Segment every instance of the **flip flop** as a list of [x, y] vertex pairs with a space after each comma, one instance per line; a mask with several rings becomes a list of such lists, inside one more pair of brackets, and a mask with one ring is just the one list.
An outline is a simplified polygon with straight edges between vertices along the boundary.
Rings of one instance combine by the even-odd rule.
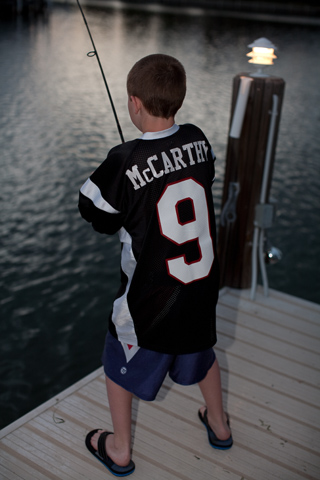
[[[224, 450], [231, 448], [231, 447], [233, 443], [232, 435], [226, 440], [219, 440], [211, 428], [208, 422], [207, 413], [207, 408], [202, 415], [199, 409], [198, 414], [198, 415], [201, 421], [205, 426], [207, 430], [209, 443], [214, 448]], [[229, 425], [229, 419], [228, 417], [227, 421], [228, 427]]]
[[113, 433], [111, 432], [102, 432], [98, 440], [98, 450], [95, 450], [91, 444], [91, 439], [93, 435], [102, 430], [100, 429], [96, 429], [88, 433], [85, 441], [87, 449], [115, 476], [122, 477], [129, 475], [135, 470], [135, 464], [131, 459], [127, 466], [120, 466], [115, 463], [107, 454], [105, 447], [105, 440], [108, 435]]

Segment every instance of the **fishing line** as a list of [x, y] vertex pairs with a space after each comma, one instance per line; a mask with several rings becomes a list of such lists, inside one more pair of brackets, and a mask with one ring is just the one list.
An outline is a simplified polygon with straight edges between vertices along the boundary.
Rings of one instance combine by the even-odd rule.
[[124, 143], [124, 139], [119, 121], [117, 115], [113, 101], [111, 95], [106, 79], [104, 73], [100, 60], [99, 56], [92, 37], [86, 18], [79, 2], [79, 0], [76, 0], [83, 18], [85, 24], [94, 50], [90, 52], [87, 53], [87, 56], [90, 57], [96, 56], [100, 69], [105, 85], [113, 112], [117, 126], [118, 130], [122, 143]]

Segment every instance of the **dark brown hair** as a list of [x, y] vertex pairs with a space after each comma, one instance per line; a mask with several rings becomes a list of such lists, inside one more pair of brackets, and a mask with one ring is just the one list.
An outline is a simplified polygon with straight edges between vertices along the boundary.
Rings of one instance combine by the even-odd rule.
[[178, 60], [168, 55], [162, 54], [153, 54], [145, 57], [140, 60], [133, 66], [128, 75], [127, 80], [127, 91], [129, 96], [137, 96], [142, 102], [146, 109], [151, 115], [168, 119], [169, 117], [174, 116], [182, 105], [186, 92], [186, 76], [184, 68]]

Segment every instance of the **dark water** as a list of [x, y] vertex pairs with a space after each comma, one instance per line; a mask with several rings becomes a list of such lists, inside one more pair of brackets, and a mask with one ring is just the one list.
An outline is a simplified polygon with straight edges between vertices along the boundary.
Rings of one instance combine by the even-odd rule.
[[[43, 402], [99, 366], [109, 310], [118, 282], [118, 260], [119, 250], [117, 238], [96, 235], [77, 212], [78, 189], [119, 138], [96, 60], [85, 55], [92, 47], [79, 11], [72, 7], [54, 6], [42, 18], [0, 21], [0, 95], [1, 107], [0, 130], [1, 159], [0, 194], [1, 207], [0, 226], [1, 312], [0, 335], [0, 428]], [[147, 54], [161, 51], [178, 57], [185, 66], [188, 76], [188, 95], [176, 121], [197, 123], [206, 133], [214, 148], [218, 161], [214, 196], [219, 217], [223, 181], [233, 75], [249, 70], [246, 57], [247, 44], [264, 35], [279, 46], [278, 58], [271, 72], [285, 79], [286, 89], [277, 151], [272, 193], [278, 202], [277, 223], [270, 233], [271, 242], [281, 249], [284, 255], [281, 263], [268, 269], [270, 287], [319, 303], [320, 222], [319, 201], [320, 177], [320, 95], [319, 28], [296, 25], [165, 14], [147, 14], [113, 10], [85, 10], [116, 107], [125, 138], [135, 138], [138, 133], [130, 123], [126, 108], [125, 75], [136, 60]]]

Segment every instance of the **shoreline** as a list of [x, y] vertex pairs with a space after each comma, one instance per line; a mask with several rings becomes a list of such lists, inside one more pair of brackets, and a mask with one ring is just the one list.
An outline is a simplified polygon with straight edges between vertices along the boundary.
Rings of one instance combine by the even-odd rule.
[[[81, 5], [86, 7], [123, 9], [139, 11], [146, 11], [152, 13], [164, 13], [197, 16], [211, 16], [249, 20], [267, 22], [286, 23], [315, 26], [320, 26], [320, 6], [310, 4], [296, 3], [255, 2], [251, 1], [231, 0], [226, 1], [212, 0], [203, 1], [187, 0], [182, 1], [176, 0], [151, 0], [143, 2], [140, 0], [81, 0]], [[51, 4], [76, 4], [75, 0], [51, 0]]]

